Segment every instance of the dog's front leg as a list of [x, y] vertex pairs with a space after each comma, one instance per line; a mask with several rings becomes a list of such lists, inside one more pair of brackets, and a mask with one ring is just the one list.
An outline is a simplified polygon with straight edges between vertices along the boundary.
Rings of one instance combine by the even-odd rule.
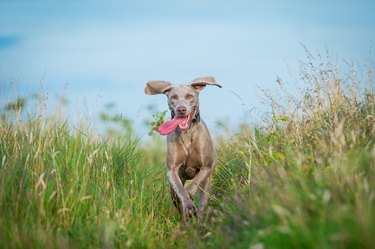
[[189, 195], [192, 198], [201, 183], [207, 179], [210, 175], [212, 170], [208, 167], [203, 167], [199, 172], [194, 178], [190, 184], [186, 189]]
[[180, 201], [182, 210], [183, 218], [187, 217], [191, 217], [197, 213], [197, 209], [194, 204], [188, 193], [184, 188], [180, 178], [179, 179], [178, 172], [180, 167], [170, 167], [170, 169], [168, 172], [168, 179], [171, 186], [175, 192]]

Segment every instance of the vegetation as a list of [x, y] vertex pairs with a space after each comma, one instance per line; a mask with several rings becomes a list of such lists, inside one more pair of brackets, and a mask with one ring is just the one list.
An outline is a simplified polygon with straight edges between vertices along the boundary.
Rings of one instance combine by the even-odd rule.
[[[278, 102], [269, 94], [272, 110], [261, 125], [242, 125], [238, 131], [217, 140], [218, 163], [213, 177], [214, 181], [208, 214], [200, 224], [194, 221], [186, 225], [180, 224], [178, 214], [170, 199], [165, 166], [165, 143], [156, 138], [146, 145], [137, 140], [129, 131], [129, 122], [120, 123], [127, 129], [126, 134], [113, 139], [102, 139], [89, 128], [82, 126], [75, 128], [61, 118], [47, 117], [42, 111], [25, 121], [18, 117], [26, 101], [18, 98], [15, 104], [9, 103], [5, 106], [0, 123], [0, 248], [253, 248], [375, 248], [375, 98], [373, 90], [372, 66], [369, 66], [367, 84], [352, 65], [346, 73], [339, 71], [329, 61], [324, 61], [309, 54], [307, 63], [301, 63], [301, 74], [296, 86], [291, 86], [279, 80]], [[103, 114], [103, 119], [111, 120], [110, 116]], [[154, 117], [160, 119], [165, 115], [161, 114]], [[295, 93], [298, 87], [300, 94]]]

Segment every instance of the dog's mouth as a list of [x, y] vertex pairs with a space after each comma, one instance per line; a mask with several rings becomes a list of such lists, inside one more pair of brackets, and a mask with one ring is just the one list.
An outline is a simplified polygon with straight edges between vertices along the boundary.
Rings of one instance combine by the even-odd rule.
[[194, 109], [189, 115], [185, 116], [176, 116], [171, 120], [166, 122], [162, 125], [158, 127], [158, 130], [161, 135], [166, 135], [172, 133], [177, 127], [178, 126], [182, 131], [189, 129], [191, 121], [192, 121], [195, 116], [196, 112], [196, 109]]

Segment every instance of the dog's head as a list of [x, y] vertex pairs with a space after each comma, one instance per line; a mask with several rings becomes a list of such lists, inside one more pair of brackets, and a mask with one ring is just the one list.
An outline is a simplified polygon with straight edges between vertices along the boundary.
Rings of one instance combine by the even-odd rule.
[[167, 81], [151, 81], [147, 82], [145, 89], [145, 93], [149, 95], [161, 94], [165, 94], [168, 99], [168, 105], [172, 115], [172, 119], [169, 124], [171, 127], [163, 131], [158, 130], [161, 134], [165, 133], [168, 134], [175, 129], [178, 125], [180, 129], [185, 130], [190, 127], [190, 123], [199, 113], [199, 92], [204, 89], [208, 85], [213, 85], [221, 87], [216, 81], [214, 77], [210, 76], [208, 77], [200, 77], [195, 79], [191, 82], [187, 84], [183, 85], [176, 85], [171, 83]]

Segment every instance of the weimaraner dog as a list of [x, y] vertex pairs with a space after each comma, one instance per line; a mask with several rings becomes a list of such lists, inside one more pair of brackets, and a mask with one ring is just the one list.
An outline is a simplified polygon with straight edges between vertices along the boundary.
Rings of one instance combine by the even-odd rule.
[[[175, 85], [166, 81], [148, 81], [145, 88], [145, 93], [149, 95], [164, 94], [168, 97], [168, 103], [171, 114], [172, 120], [166, 122], [158, 128], [159, 133], [163, 135], [167, 135], [167, 156], [168, 178], [170, 185], [170, 190], [173, 202], [180, 213], [183, 221], [189, 217], [196, 216], [201, 219], [206, 205], [208, 201], [208, 195], [211, 185], [211, 181], [210, 177], [215, 165], [215, 153], [212, 140], [209, 131], [200, 116], [199, 107], [199, 92], [204, 89], [207, 85], [221, 86], [217, 84], [215, 78], [211, 77], [200, 77], [185, 85]], [[194, 203], [193, 197], [197, 190], [199, 193], [199, 209], [197, 209]], [[192, 180], [188, 188], [184, 188], [186, 180]]]

